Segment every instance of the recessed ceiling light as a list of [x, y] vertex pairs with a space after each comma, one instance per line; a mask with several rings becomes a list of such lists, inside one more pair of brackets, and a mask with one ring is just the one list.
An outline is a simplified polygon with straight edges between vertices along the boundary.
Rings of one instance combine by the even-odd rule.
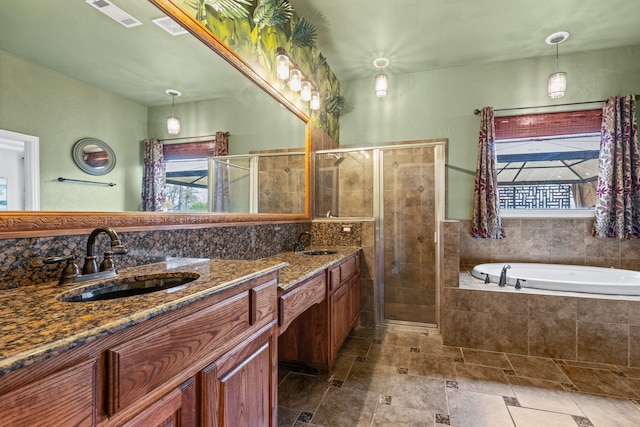
[[379, 57], [379, 58], [374, 59], [373, 64], [376, 68], [384, 68], [388, 66], [389, 65], [389, 61], [388, 59], [383, 57]]
[[550, 45], [556, 45], [563, 42], [567, 40], [569, 36], [569, 32], [565, 31], [561, 31], [552, 34], [548, 36], [545, 40], [546, 43]]

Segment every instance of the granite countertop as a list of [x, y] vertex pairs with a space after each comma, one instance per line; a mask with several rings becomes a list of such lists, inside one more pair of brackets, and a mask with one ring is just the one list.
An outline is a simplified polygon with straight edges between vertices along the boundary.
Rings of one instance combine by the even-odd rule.
[[354, 254], [360, 251], [360, 247], [340, 246], [324, 246], [320, 247], [309, 247], [304, 250], [329, 250], [336, 251], [336, 254], [307, 256], [303, 253], [286, 252], [265, 259], [265, 260], [280, 261], [288, 264], [288, 266], [280, 270], [278, 286], [280, 290], [285, 291], [299, 283], [305, 279], [311, 277], [321, 271], [337, 263], [347, 256]]
[[200, 274], [199, 278], [183, 288], [117, 299], [91, 302], [60, 302], [55, 297], [78, 286], [85, 286], [95, 282], [88, 282], [59, 286], [54, 282], [0, 291], [0, 329], [2, 336], [0, 343], [0, 377], [8, 372], [55, 355], [72, 348], [178, 308], [252, 279], [282, 268], [288, 264], [277, 259], [265, 259], [256, 261], [192, 259], [175, 259], [159, 263], [119, 270], [119, 279], [135, 276], [153, 274], [192, 272]]
[[279, 270], [279, 289], [284, 291], [338, 262], [345, 257], [358, 252], [360, 247], [311, 247], [306, 250], [334, 250], [335, 254], [311, 256], [300, 253], [287, 252], [259, 260], [217, 260], [184, 258], [119, 270], [118, 280], [134, 276], [184, 272], [197, 273], [201, 276], [183, 288], [178, 288], [119, 299], [89, 302], [61, 302], [55, 298], [78, 287], [90, 285], [99, 281], [87, 282], [58, 286], [56, 282], [22, 287], [0, 291], [0, 329], [2, 336], [0, 343], [0, 375], [61, 353], [65, 351], [178, 308], [257, 277]]

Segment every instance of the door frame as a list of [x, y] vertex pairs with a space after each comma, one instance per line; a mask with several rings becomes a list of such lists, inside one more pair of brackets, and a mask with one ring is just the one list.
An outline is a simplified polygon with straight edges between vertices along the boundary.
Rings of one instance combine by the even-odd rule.
[[0, 130], [0, 147], [24, 152], [24, 184], [25, 188], [24, 203], [24, 211], [40, 211], [40, 186], [39, 137], [1, 129]]

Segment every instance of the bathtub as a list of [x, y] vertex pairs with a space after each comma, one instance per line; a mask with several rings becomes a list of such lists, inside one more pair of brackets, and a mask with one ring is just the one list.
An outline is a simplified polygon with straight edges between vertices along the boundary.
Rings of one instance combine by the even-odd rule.
[[512, 266], [507, 271], [507, 285], [512, 286], [516, 285], [516, 279], [520, 279], [521, 286], [531, 288], [565, 292], [577, 292], [610, 295], [619, 295], [640, 296], [640, 272], [636, 271], [608, 268], [569, 265], [529, 263], [488, 263], [476, 265], [472, 271], [472, 275], [479, 279], [485, 280], [488, 273], [491, 284], [498, 284], [502, 269], [506, 265]]

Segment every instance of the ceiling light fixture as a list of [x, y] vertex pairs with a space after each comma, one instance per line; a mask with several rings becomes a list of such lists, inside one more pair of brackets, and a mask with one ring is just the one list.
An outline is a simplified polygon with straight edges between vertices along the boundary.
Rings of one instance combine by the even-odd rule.
[[287, 80], [289, 77], [289, 59], [287, 55], [283, 54], [278, 54], [276, 57], [276, 71], [277, 77], [281, 80]]
[[[388, 92], [388, 76], [382, 72], [375, 76], [375, 90], [376, 96], [380, 98], [386, 96]], [[380, 57], [374, 60], [373, 65], [377, 68], [381, 70], [385, 68], [389, 65], [389, 59]]]
[[301, 91], [302, 78], [302, 74], [300, 70], [294, 68], [294, 69], [290, 70], [289, 77], [289, 83], [291, 91], [296, 92]]
[[566, 72], [560, 72], [559, 62], [558, 45], [563, 42], [569, 37], [569, 33], [565, 31], [559, 31], [561, 32], [554, 33], [547, 37], [545, 41], [547, 44], [556, 46], [556, 72], [549, 75], [548, 84], [548, 96], [551, 98], [560, 98], [565, 95], [567, 83], [567, 76]]
[[168, 89], [164, 92], [172, 97], [172, 115], [167, 118], [167, 133], [174, 135], [180, 133], [180, 123], [179, 119], [175, 115], [175, 96], [181, 96], [181, 92], [173, 89]]

